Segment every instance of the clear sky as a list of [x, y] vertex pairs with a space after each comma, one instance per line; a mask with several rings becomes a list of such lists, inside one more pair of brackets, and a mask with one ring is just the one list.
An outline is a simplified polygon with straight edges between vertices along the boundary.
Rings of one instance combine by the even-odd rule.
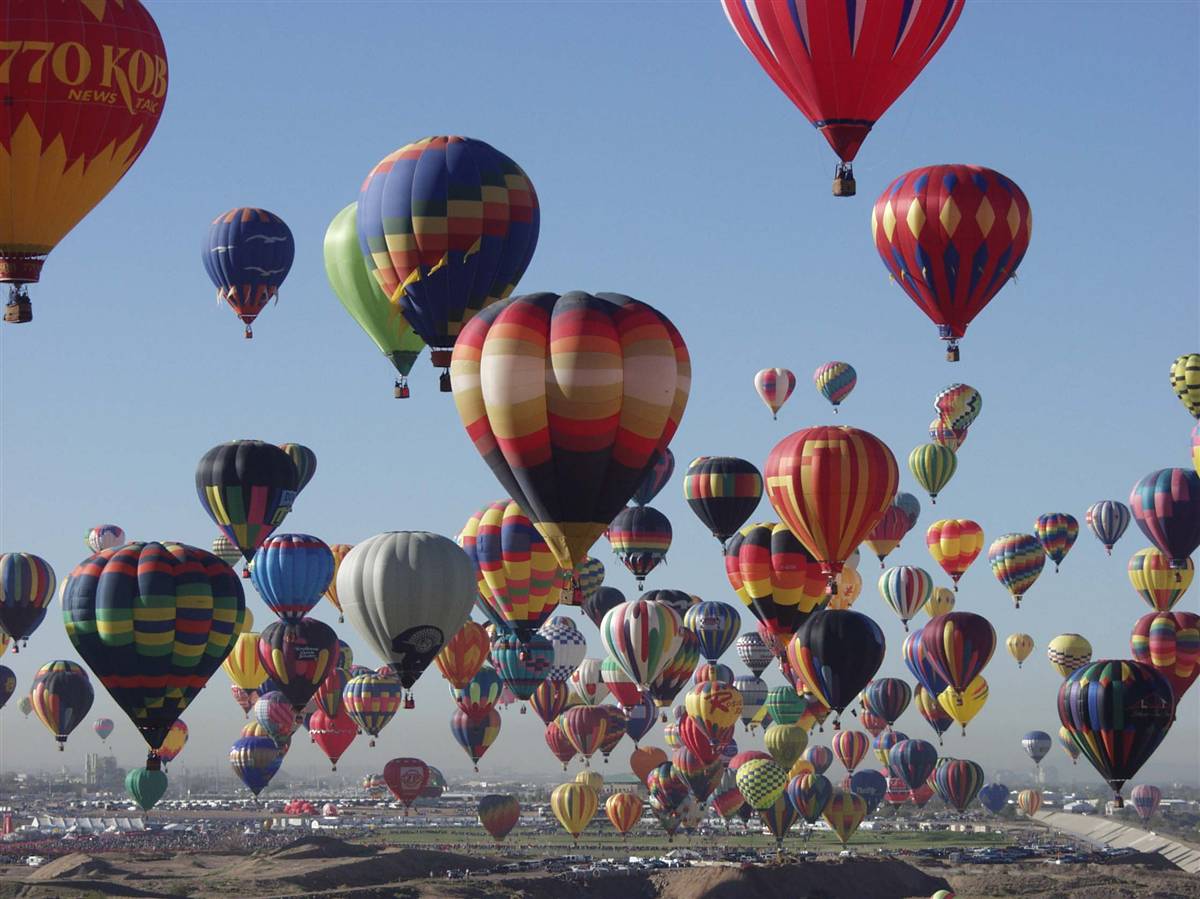
[[[902, 459], [925, 438], [934, 392], [957, 379], [980, 388], [985, 402], [948, 489], [889, 560], [936, 569], [921, 538], [934, 517], [974, 517], [989, 536], [1030, 528], [1040, 512], [1082, 513], [1096, 499], [1123, 499], [1148, 470], [1186, 464], [1190, 418], [1168, 388], [1169, 362], [1200, 347], [1200, 278], [1197, 271], [1200, 6], [1193, 2], [987, 2], [972, 0], [939, 56], [874, 129], [856, 163], [859, 197], [831, 198], [832, 152], [743, 49], [716, 2], [204, 2], [151, 2], [171, 63], [165, 114], [146, 152], [118, 188], [49, 256], [30, 326], [0, 325], [0, 548], [40, 553], [63, 575], [84, 558], [83, 536], [94, 523], [117, 522], [135, 539], [175, 539], [206, 547], [216, 532], [194, 495], [193, 467], [210, 445], [238, 437], [305, 443], [319, 454], [319, 470], [282, 528], [349, 544], [389, 529], [424, 529], [454, 536], [472, 510], [501, 494], [424, 357], [414, 369], [411, 400], [392, 400], [390, 367], [331, 294], [320, 258], [325, 227], [383, 155], [433, 132], [484, 138], [519, 162], [535, 182], [543, 208], [540, 244], [519, 290], [621, 290], [669, 314], [687, 340], [695, 370], [690, 402], [673, 447], [681, 468], [655, 505], [672, 519], [676, 536], [667, 561], [647, 582], [733, 602], [717, 546], [681, 499], [681, 469], [695, 455], [738, 454], [761, 466], [777, 440], [805, 425], [842, 422], [872, 430]], [[976, 162], [1005, 172], [1024, 188], [1034, 211], [1033, 241], [1018, 277], [970, 327], [959, 365], [946, 364], [933, 326], [886, 276], [867, 227], [872, 200], [902, 171], [937, 162]], [[1038, 645], [1022, 671], [1001, 648], [986, 671], [992, 697], [965, 737], [947, 736], [945, 751], [996, 768], [1028, 770], [1019, 737], [1031, 728], [1057, 732], [1056, 676], [1045, 661], [1046, 642], [1065, 630], [1087, 634], [1098, 657], [1127, 657], [1129, 629], [1147, 609], [1128, 586], [1124, 562], [1146, 543], [1133, 525], [1110, 559], [1086, 531], [1057, 575], [1048, 567], [1017, 612], [981, 557], [963, 579], [958, 608], [987, 614], [1000, 636], [1026, 630]], [[280, 214], [295, 232], [298, 256], [278, 302], [261, 314], [250, 342], [228, 307], [217, 306], [198, 254], [209, 220], [235, 205], [259, 205]], [[416, 711], [400, 712], [372, 751], [359, 739], [339, 770], [379, 770], [392, 755], [417, 755], [452, 772], [467, 762], [446, 726], [452, 705], [436, 669], [419, 682]], [[199, 768], [221, 765], [243, 722], [221, 671], [185, 716], [193, 738], [179, 762]], [[60, 757], [40, 723], [22, 718], [13, 701], [0, 714], [0, 765], [78, 764], [99, 741], [83, 725]], [[559, 765], [544, 747], [538, 719], [511, 708], [482, 769], [550, 773]], [[1200, 689], [1195, 689], [1142, 780], [1196, 779]], [[5, 657], [25, 691], [38, 664], [73, 655], [55, 604], [26, 651]], [[863, 560], [866, 588], [856, 607], [879, 620], [890, 644], [881, 674], [911, 678], [899, 657], [903, 628], [875, 591], [875, 562]], [[856, 366], [859, 385], [836, 418], [808, 380], [815, 366], [833, 358]], [[797, 371], [798, 390], [775, 423], [752, 389], [754, 371], [774, 364]], [[122, 765], [139, 765], [146, 748], [100, 686], [94, 711], [119, 721], [113, 740]], [[284, 770], [325, 765], [317, 749], [298, 738]], [[601, 542], [609, 583], [632, 594], [633, 581]], [[364, 664], [379, 664], [347, 623], [338, 629]], [[913, 708], [899, 722], [912, 737], [933, 734]], [[576, 611], [595, 657], [602, 653], [596, 630]], [[250, 586], [248, 601], [262, 625], [270, 616]], [[901, 487], [923, 496], [905, 469]], [[1196, 587], [1180, 608], [1197, 609]]]

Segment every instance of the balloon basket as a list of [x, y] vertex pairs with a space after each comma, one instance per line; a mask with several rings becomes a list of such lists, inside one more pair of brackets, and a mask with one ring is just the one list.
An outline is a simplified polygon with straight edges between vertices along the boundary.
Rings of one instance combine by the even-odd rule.
[[253, 339], [253, 333], [250, 325], [246, 325], [244, 333], [244, 339]]
[[450, 372], [447, 370], [442, 372], [439, 378], [439, 391], [443, 393], [448, 393], [452, 392]]
[[832, 194], [836, 197], [851, 197], [856, 195], [856, 182], [852, 174], [848, 170], [833, 179], [832, 186]]
[[32, 322], [32, 306], [27, 294], [14, 292], [5, 306], [3, 318], [6, 323], [18, 324]]
[[401, 379], [394, 381], [394, 398], [399, 399], [406, 399], [410, 397], [410, 390], [405, 379]]

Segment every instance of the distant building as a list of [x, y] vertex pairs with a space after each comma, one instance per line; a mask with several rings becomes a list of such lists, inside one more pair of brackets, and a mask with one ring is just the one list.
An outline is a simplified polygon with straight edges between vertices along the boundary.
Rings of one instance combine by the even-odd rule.
[[114, 756], [95, 753], [89, 753], [86, 757], [84, 782], [86, 787], [91, 789], [108, 790], [114, 789], [119, 790], [123, 788], [125, 774], [124, 770], [118, 767]]

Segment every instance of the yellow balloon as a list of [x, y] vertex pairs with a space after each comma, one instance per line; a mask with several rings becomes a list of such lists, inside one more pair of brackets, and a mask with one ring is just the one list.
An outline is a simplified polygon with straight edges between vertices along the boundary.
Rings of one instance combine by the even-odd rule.
[[0, 658], [4, 655], [8, 648], [11, 641], [8, 635], [2, 630], [0, 630]]
[[807, 731], [799, 724], [786, 724], [772, 723], [764, 732], [764, 742], [766, 750], [779, 765], [786, 769], [796, 763], [808, 745]]
[[254, 630], [254, 617], [252, 612], [248, 607], [244, 609], [244, 615], [235, 630], [235, 636], [240, 636], [242, 633]]
[[789, 771], [789, 781], [797, 777], [816, 773], [813, 764], [806, 759], [800, 758], [794, 762]]
[[1034, 640], [1029, 634], [1021, 633], [1015, 633], [1008, 636], [1006, 640], [1006, 646], [1009, 653], [1018, 663], [1018, 667], [1021, 667], [1023, 662], [1032, 653], [1034, 646]]
[[923, 610], [931, 618], [935, 616], [952, 612], [955, 606], [955, 595], [952, 589], [938, 586], [923, 606]]
[[576, 783], [583, 784], [590, 787], [598, 793], [603, 785], [604, 779], [602, 775], [594, 771], [589, 770], [585, 770], [578, 773], [575, 779]]
[[1128, 564], [1128, 577], [1135, 591], [1153, 610], [1167, 613], [1177, 604], [1192, 582], [1194, 575], [1194, 562], [1188, 557], [1185, 569], [1171, 569], [1169, 561], [1156, 548], [1146, 548], [1134, 554]]
[[1074, 671], [1090, 662], [1092, 655], [1092, 647], [1089, 641], [1081, 635], [1073, 633], [1058, 635], [1049, 642], [1047, 649], [1047, 655], [1051, 665], [1060, 676], [1066, 678]]
[[845, 610], [850, 608], [862, 592], [863, 580], [857, 570], [849, 568], [843, 568], [842, 572], [837, 576], [837, 594], [831, 597], [827, 607], [832, 610]]
[[973, 679], [965, 691], [961, 693], [948, 686], [938, 697], [938, 702], [948, 715], [961, 725], [964, 736], [966, 726], [978, 713], [987, 701], [989, 690], [986, 680], [980, 675]]
[[576, 840], [596, 813], [599, 803], [598, 792], [591, 787], [581, 783], [572, 782], [558, 786], [552, 791], [550, 799], [551, 809], [564, 829]]
[[688, 715], [705, 725], [709, 731], [731, 727], [739, 721], [743, 704], [741, 692], [731, 686], [715, 682], [707, 682], [699, 686], [687, 694], [685, 704]]
[[238, 635], [232, 651], [222, 663], [222, 667], [234, 685], [246, 690], [257, 690], [267, 678], [267, 671], [259, 659], [257, 650], [259, 634], [251, 631], [247, 631]]

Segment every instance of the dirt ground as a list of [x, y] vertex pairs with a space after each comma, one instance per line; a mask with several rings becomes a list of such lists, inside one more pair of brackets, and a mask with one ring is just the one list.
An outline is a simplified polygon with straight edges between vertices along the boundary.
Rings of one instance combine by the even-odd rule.
[[1200, 898], [1200, 879], [1177, 870], [1156, 855], [1119, 865], [1057, 866], [1035, 863], [1006, 866], [954, 866], [923, 862], [917, 865], [895, 859], [830, 859], [777, 866], [688, 868], [644, 874], [616, 875], [573, 884], [545, 874], [477, 875], [467, 880], [446, 880], [445, 870], [487, 867], [486, 859], [426, 850], [364, 846], [316, 836], [275, 851], [236, 856], [196, 853], [174, 855], [114, 854], [98, 857], [76, 852], [35, 869], [12, 867], [0, 870], [0, 898], [77, 899], [96, 897], [258, 897], [264, 899], [331, 897], [422, 899], [558, 899], [569, 894], [580, 899], [799, 899], [927, 897], [941, 888], [953, 888], [959, 897], [1053, 897], [1057, 899], [1116, 899], [1120, 897]]

